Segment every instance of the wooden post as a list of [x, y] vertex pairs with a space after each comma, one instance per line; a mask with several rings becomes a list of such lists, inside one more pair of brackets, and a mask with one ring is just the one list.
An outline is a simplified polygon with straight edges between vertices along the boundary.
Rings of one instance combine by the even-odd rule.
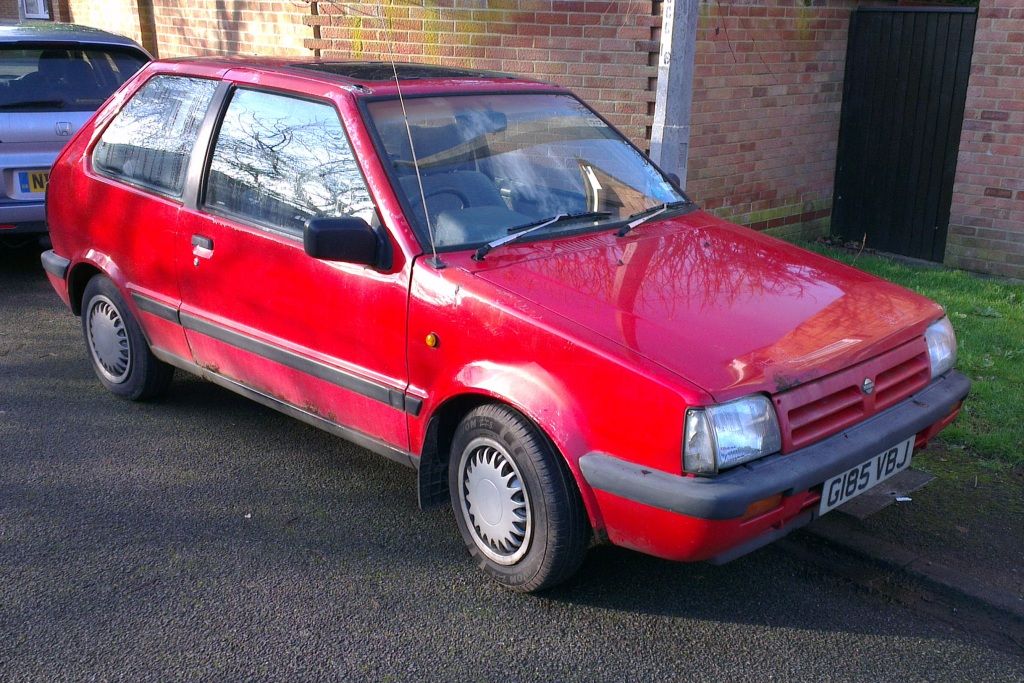
[[159, 38], [156, 31], [155, 16], [153, 4], [153, 0], [137, 0], [137, 13], [139, 22], [140, 42], [145, 49], [152, 54], [155, 58], [159, 58]]
[[651, 158], [666, 172], [675, 173], [679, 176], [681, 184], [685, 187], [689, 143], [696, 34], [699, 15], [699, 0], [664, 0], [655, 107], [651, 140]]

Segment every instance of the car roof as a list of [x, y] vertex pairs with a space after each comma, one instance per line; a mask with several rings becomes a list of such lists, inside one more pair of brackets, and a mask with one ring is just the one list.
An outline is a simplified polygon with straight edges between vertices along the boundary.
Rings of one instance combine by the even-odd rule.
[[322, 81], [346, 85], [362, 94], [393, 94], [396, 89], [395, 76], [397, 71], [399, 84], [420, 89], [441, 90], [456, 86], [471, 89], [475, 88], [492, 90], [496, 88], [561, 90], [560, 87], [516, 75], [486, 70], [461, 68], [410, 62], [389, 62], [331, 60], [308, 57], [207, 56], [168, 59], [160, 62], [186, 66], [190, 64], [222, 67], [226, 69], [252, 69], [290, 74]]
[[465, 79], [524, 80], [514, 75], [494, 71], [480, 70], [407, 62], [344, 61], [332, 61], [316, 60], [294, 62], [289, 66], [334, 75], [354, 83], [367, 84], [372, 83], [393, 82], [397, 75], [399, 82], [414, 80], [441, 79]]
[[72, 24], [43, 21], [26, 21], [14, 23], [0, 23], [0, 44], [21, 43], [72, 43], [109, 46], [128, 47], [148, 54], [140, 45], [130, 38], [91, 27]]

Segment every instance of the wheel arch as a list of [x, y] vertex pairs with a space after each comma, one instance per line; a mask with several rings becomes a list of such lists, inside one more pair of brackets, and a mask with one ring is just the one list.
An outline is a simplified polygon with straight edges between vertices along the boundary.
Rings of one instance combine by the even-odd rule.
[[[552, 437], [550, 424], [546, 425], [539, 419], [536, 411], [504, 396], [476, 388], [466, 390], [448, 397], [433, 409], [427, 421], [418, 469], [418, 496], [421, 509], [429, 509], [446, 505], [450, 499], [448, 487], [448, 470], [450, 450], [455, 432], [463, 417], [478, 406], [489, 404], [503, 405], [518, 412], [534, 426], [565, 465], [586, 510], [591, 527], [596, 531], [604, 528], [593, 493], [586, 484], [576, 462], [566, 454], [556, 439]], [[566, 424], [558, 424], [560, 433], [566, 434]]]
[[76, 316], [80, 316], [82, 311], [82, 300], [87, 283], [95, 276], [104, 274], [102, 270], [94, 264], [87, 262], [80, 262], [72, 267], [67, 279], [68, 287], [68, 298], [72, 311]]
[[502, 402], [493, 396], [480, 392], [468, 392], [451, 396], [434, 408], [428, 420], [418, 466], [418, 496], [420, 509], [428, 509], [443, 506], [449, 499], [447, 470], [451, 444], [456, 430], [463, 417], [476, 407], [487, 404]]
[[72, 310], [75, 315], [81, 315], [82, 300], [87, 283], [96, 275], [102, 275], [108, 277], [128, 300], [123, 274], [116, 262], [103, 252], [90, 249], [79, 258], [72, 258], [73, 263], [67, 275], [68, 299]]

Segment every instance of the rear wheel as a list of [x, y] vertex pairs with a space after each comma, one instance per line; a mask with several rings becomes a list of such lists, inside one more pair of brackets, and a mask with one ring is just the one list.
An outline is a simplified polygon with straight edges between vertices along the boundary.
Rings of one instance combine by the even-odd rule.
[[173, 367], [162, 362], [152, 354], [138, 323], [128, 308], [116, 286], [105, 276], [97, 275], [87, 283], [83, 296], [82, 309], [82, 326], [86, 344], [95, 373], [103, 385], [114, 394], [132, 400], [143, 400], [156, 397], [166, 392], [173, 375]]
[[570, 472], [539, 430], [517, 411], [502, 405], [486, 405], [472, 410], [461, 422], [454, 437], [449, 464], [449, 485], [455, 517], [467, 548], [480, 567], [498, 582], [514, 590], [530, 592], [551, 587], [567, 579], [575, 572], [585, 555], [589, 531], [584, 509]]

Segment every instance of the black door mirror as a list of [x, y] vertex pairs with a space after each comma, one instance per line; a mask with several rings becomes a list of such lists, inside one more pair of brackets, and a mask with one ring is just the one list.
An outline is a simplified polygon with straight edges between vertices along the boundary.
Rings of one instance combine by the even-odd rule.
[[379, 239], [376, 233], [364, 219], [350, 216], [342, 217], [321, 217], [309, 219], [305, 224], [303, 236], [305, 253], [316, 259], [374, 266], [378, 264], [380, 249]]
[[681, 187], [680, 182], [680, 178], [678, 174], [670, 172], [666, 174], [668, 179], [673, 186], [678, 189]]

